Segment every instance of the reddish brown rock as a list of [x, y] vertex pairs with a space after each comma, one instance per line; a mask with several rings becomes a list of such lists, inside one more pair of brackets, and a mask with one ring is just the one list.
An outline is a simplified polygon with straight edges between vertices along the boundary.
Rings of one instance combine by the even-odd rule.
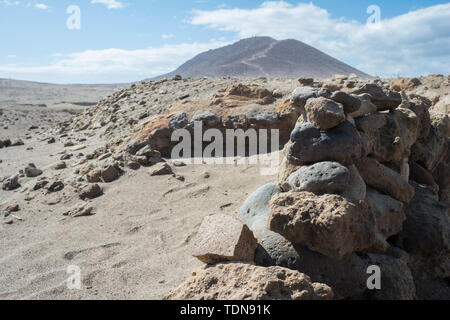
[[305, 109], [308, 121], [310, 122], [322, 130], [327, 130], [331, 128], [335, 127], [346, 120], [346, 115], [345, 117], [343, 106], [339, 104], [332, 100], [325, 98], [322, 97], [318, 98], [313, 98], [308, 100], [305, 106]]
[[270, 214], [267, 225], [269, 229], [280, 234], [293, 243], [304, 245], [310, 249], [336, 259], [341, 259], [346, 255], [371, 247], [375, 241], [376, 222], [368, 205], [363, 200], [356, 204], [350, 202], [341, 196], [328, 194], [318, 196], [308, 192], [296, 192], [292, 192], [277, 194], [270, 200]]
[[308, 276], [299, 272], [285, 268], [279, 267], [261, 267], [248, 264], [234, 263], [227, 263], [210, 266], [205, 266], [195, 272], [182, 284], [177, 288], [171, 291], [164, 299], [167, 300], [329, 300], [333, 299], [333, 293], [330, 287], [321, 283], [313, 283]]
[[103, 194], [103, 191], [101, 187], [97, 184], [91, 184], [93, 185], [89, 185], [82, 189], [79, 195], [79, 196], [82, 200], [91, 199], [97, 198]]
[[409, 184], [405, 178], [393, 170], [381, 164], [373, 158], [366, 158], [357, 162], [356, 165], [361, 176], [367, 184], [378, 190], [387, 194], [400, 201], [408, 204], [414, 195], [414, 188]]
[[101, 176], [103, 181], [106, 183], [112, 182], [117, 179], [120, 175], [120, 171], [114, 166], [109, 166], [102, 170], [101, 172]]

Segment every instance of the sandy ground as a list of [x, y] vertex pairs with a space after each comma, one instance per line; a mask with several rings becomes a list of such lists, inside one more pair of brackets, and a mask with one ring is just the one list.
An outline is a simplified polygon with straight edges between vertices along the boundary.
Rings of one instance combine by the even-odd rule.
[[64, 85], [41, 83], [25, 81], [5, 79], [0, 79], [0, 108], [16, 107], [37, 108], [43, 109], [47, 108], [56, 109], [82, 109], [96, 104], [101, 98], [106, 96], [112, 92], [129, 86], [129, 84], [88, 85], [79, 84], [71, 85]]
[[[203, 218], [208, 215], [220, 212], [234, 215], [247, 196], [263, 184], [274, 179], [269, 176], [261, 176], [256, 166], [199, 165], [190, 165], [174, 169], [186, 178], [184, 183], [170, 176], [151, 177], [145, 168], [126, 174], [114, 183], [103, 184], [104, 196], [90, 201], [96, 215], [85, 217], [74, 218], [62, 216], [67, 209], [80, 202], [76, 193], [69, 187], [58, 193], [45, 195], [43, 191], [31, 192], [27, 191], [39, 178], [20, 178], [21, 188], [15, 191], [0, 191], [0, 209], [4, 209], [9, 203], [18, 203], [22, 209], [16, 213], [23, 221], [15, 219], [12, 225], [0, 224], [0, 299], [160, 299], [171, 289], [179, 285], [201, 263], [191, 256], [193, 238]], [[64, 179], [73, 175], [74, 168], [69, 168], [55, 174], [49, 167], [59, 160], [59, 152], [66, 149], [60, 141], [54, 144], [45, 143], [47, 132], [43, 129], [38, 132], [32, 133], [23, 146], [0, 149], [0, 176], [10, 175], [32, 162], [45, 171], [43, 176]], [[68, 266], [77, 266], [81, 269], [82, 290], [68, 290], [66, 280], [71, 276], [67, 272]], [[103, 142], [92, 136], [85, 150], [79, 151], [86, 153], [100, 146]], [[28, 131], [12, 128], [10, 132], [23, 138]], [[209, 178], [204, 177], [205, 172], [210, 174]], [[79, 133], [81, 139], [84, 133]]]

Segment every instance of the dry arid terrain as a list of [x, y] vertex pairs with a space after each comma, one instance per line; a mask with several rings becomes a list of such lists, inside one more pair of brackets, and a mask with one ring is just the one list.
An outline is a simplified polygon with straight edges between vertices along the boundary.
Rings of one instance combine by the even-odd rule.
[[[332, 128], [346, 119], [354, 124], [355, 119], [387, 114], [397, 107], [412, 109], [407, 120], [398, 118], [399, 128], [380, 125], [377, 129], [355, 121], [359, 131], [371, 141], [350, 160], [331, 159], [350, 167], [361, 159], [374, 159], [381, 166], [404, 176], [401, 165], [404, 158], [410, 157], [408, 177], [411, 184], [429, 185], [433, 193], [433, 206], [442, 206], [447, 215], [439, 228], [427, 232], [442, 233], [441, 240], [431, 240], [416, 251], [402, 244], [401, 226], [365, 238], [356, 236], [350, 240], [336, 235], [336, 247], [322, 243], [325, 239], [298, 239], [294, 234], [297, 226], [285, 227], [282, 222], [287, 199], [277, 199], [272, 204], [271, 228], [292, 242], [336, 260], [346, 257], [377, 260], [381, 264], [388, 259], [388, 271], [398, 265], [412, 271], [411, 279], [402, 279], [402, 285], [392, 284], [392, 294], [380, 298], [449, 298], [448, 208], [449, 194], [448, 172], [443, 169], [441, 179], [436, 171], [441, 163], [448, 164], [447, 148], [449, 136], [449, 77], [437, 75], [414, 79], [363, 79], [356, 76], [336, 76], [330, 79], [242, 78], [175, 78], [125, 85], [93, 86], [58, 86], [0, 80], [0, 253], [0, 299], [98, 299], [227, 298], [226, 289], [203, 288], [204, 283], [196, 281], [183, 285], [183, 281], [205, 265], [191, 254], [197, 249], [196, 236], [204, 218], [218, 213], [234, 218], [248, 197], [266, 183], [277, 182], [283, 187], [293, 171], [281, 163], [280, 172], [287, 171], [286, 176], [261, 175], [259, 165], [186, 164], [169, 158], [174, 143], [169, 141], [172, 130], [188, 127], [193, 120], [200, 121], [208, 128], [229, 129], [280, 129], [280, 148], [297, 142], [290, 133], [300, 125], [306, 101], [300, 102], [294, 90], [301, 88], [314, 91], [314, 99], [338, 99], [334, 93], [342, 92], [374, 106], [374, 110], [351, 116], [357, 109], [344, 113], [347, 117], [325, 126]], [[344, 283], [329, 283], [326, 276], [316, 277], [299, 268], [315, 282], [310, 290], [312, 298], [333, 298], [352, 299], [367, 298], [367, 293]], [[66, 281], [70, 276], [67, 271], [68, 266], [79, 266], [83, 285], [80, 290], [68, 290]], [[408, 189], [399, 195], [377, 186], [396, 205], [405, 206], [412, 200]], [[431, 123], [443, 138], [426, 141], [430, 127], [420, 134], [419, 123]], [[302, 226], [305, 234], [321, 233], [316, 226]], [[428, 245], [444, 246], [442, 250], [424, 255]], [[292, 295], [277, 292], [276, 298], [303, 298], [297, 293]], [[430, 147], [417, 156], [413, 145]], [[237, 271], [232, 266], [225, 264], [224, 276]], [[361, 173], [367, 185], [376, 186], [372, 178]], [[265, 278], [270, 268], [251, 272]], [[429, 151], [432, 164], [419, 157]], [[421, 271], [428, 262], [434, 274]], [[255, 291], [253, 298], [273, 297]], [[358, 228], [350, 226], [349, 233], [359, 233]], [[389, 215], [387, 224], [399, 222]], [[253, 230], [260, 247], [265, 245]], [[287, 152], [294, 159], [295, 148]], [[294, 286], [310, 285], [307, 280]], [[294, 169], [305, 165], [299, 160]], [[314, 158], [310, 163], [328, 160]], [[416, 112], [415, 105], [426, 106]], [[389, 141], [391, 135], [402, 140]], [[322, 120], [316, 113], [318, 127]], [[364, 218], [351, 216], [352, 221]], [[397, 273], [390, 278], [394, 284]], [[238, 295], [230, 298], [250, 298]], [[244, 278], [244, 271], [236, 272]], [[378, 100], [380, 91], [384, 96]]]

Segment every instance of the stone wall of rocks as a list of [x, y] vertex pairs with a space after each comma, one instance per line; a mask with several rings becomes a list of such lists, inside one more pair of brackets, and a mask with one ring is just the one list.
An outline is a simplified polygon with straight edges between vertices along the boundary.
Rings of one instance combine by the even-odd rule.
[[[299, 117], [286, 146], [277, 181], [263, 186], [248, 198], [237, 214], [237, 219], [223, 216], [207, 217], [197, 236], [195, 257], [210, 265], [171, 293], [166, 298], [201, 298], [230, 297], [222, 294], [231, 288], [222, 281], [206, 285], [204, 280], [214, 275], [220, 279], [227, 268], [226, 280], [234, 281], [242, 275], [242, 262], [268, 268], [266, 272], [296, 270], [298, 279], [307, 279], [313, 288], [320, 287], [327, 295], [310, 294], [300, 297], [296, 293], [277, 298], [392, 299], [450, 299], [448, 283], [450, 272], [449, 227], [449, 119], [448, 114], [430, 113], [431, 102], [424, 97], [397, 92], [375, 81], [361, 86], [327, 89], [310, 86], [299, 87], [292, 93], [291, 106], [299, 111]], [[381, 290], [369, 290], [366, 285], [368, 277], [367, 268], [375, 264], [381, 268]], [[254, 284], [248, 282], [243, 285], [249, 294], [235, 295], [240, 298], [274, 298], [268, 290], [256, 296], [251, 293]], [[262, 287], [267, 288], [270, 281], [259, 277]]]

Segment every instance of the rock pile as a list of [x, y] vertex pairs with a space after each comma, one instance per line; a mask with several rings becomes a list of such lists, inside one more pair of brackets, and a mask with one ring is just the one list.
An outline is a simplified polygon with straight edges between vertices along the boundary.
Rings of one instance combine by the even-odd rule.
[[[195, 299], [272, 298], [290, 299], [299, 298], [371, 299], [418, 299], [450, 298], [447, 282], [450, 274], [449, 225], [450, 154], [448, 129], [449, 123], [448, 115], [437, 114], [430, 110], [431, 103], [427, 98], [395, 91], [376, 82], [356, 85], [314, 87], [310, 85], [294, 89], [289, 107], [298, 111], [299, 116], [285, 149], [277, 181], [263, 186], [248, 198], [236, 216], [243, 224], [239, 224], [228, 217], [207, 218], [200, 229], [196, 242], [200, 247], [194, 255], [204, 262], [212, 264], [197, 272], [181, 286], [170, 293], [167, 298]], [[286, 281], [290, 277], [304, 279], [327, 294], [314, 294], [314, 290], [306, 290], [305, 296], [298, 296]], [[285, 288], [286, 295], [273, 296], [271, 292], [255, 290], [254, 281], [260, 281], [260, 288], [268, 288], [274, 271], [283, 275], [277, 283]], [[381, 271], [382, 290], [371, 290], [367, 287], [368, 267], [377, 265]], [[417, 85], [417, 80], [394, 83], [395, 89], [405, 89]], [[244, 275], [250, 270], [255, 274], [267, 274], [264, 279], [251, 276], [249, 281]], [[237, 248], [245, 248], [246, 254], [237, 254]], [[232, 287], [235, 282], [241, 283], [236, 290]], [[258, 245], [254, 251], [255, 237]]]

